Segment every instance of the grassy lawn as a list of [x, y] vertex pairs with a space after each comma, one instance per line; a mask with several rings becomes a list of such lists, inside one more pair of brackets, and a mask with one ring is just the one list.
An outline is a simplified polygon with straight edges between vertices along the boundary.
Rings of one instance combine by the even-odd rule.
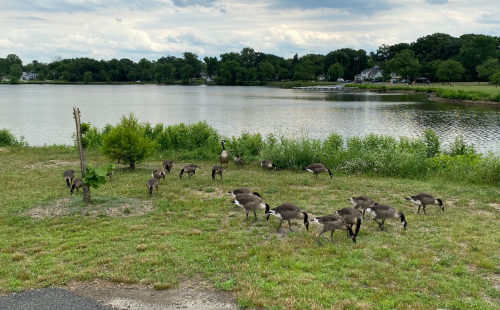
[[[71, 196], [61, 174], [68, 168], [79, 170], [78, 152], [70, 148], [47, 147], [43, 148], [0, 148], [0, 236], [0, 293], [65, 284], [71, 280], [90, 281], [97, 278], [112, 282], [148, 285], [157, 289], [167, 289], [188, 278], [204, 277], [216, 288], [233, 292], [240, 306], [247, 308], [290, 309], [500, 309], [500, 189], [496, 186], [460, 184], [444, 180], [424, 181], [360, 175], [334, 174], [333, 180], [323, 173], [316, 181], [311, 174], [301, 171], [263, 172], [256, 162], [238, 170], [231, 162], [223, 180], [211, 180], [211, 167], [218, 162], [197, 162], [201, 167], [193, 177], [178, 178], [182, 163], [178, 162], [151, 199], [145, 185], [153, 170], [160, 167], [163, 159], [159, 157], [138, 165], [134, 172], [116, 171], [112, 181], [98, 189], [91, 189], [94, 204], [83, 206], [81, 192]], [[408, 230], [404, 231], [398, 220], [386, 221], [387, 232], [379, 231], [374, 221], [364, 221], [355, 245], [344, 232], [335, 232], [332, 243], [327, 232], [321, 246], [314, 243], [319, 229], [312, 224], [308, 233], [298, 220], [292, 221], [293, 232], [289, 232], [287, 222], [277, 234], [278, 220], [272, 217], [266, 222], [263, 212], [257, 213], [258, 221], [245, 220], [245, 212], [232, 206], [229, 191], [243, 185], [259, 192], [273, 208], [287, 201], [294, 203], [313, 217], [329, 214], [349, 205], [347, 198], [366, 194], [381, 203], [391, 204], [406, 215]], [[426, 215], [416, 215], [417, 208], [403, 198], [421, 192], [430, 192], [445, 202], [445, 213], [437, 206], [428, 206]], [[98, 153], [88, 153], [87, 162], [102, 164], [109, 162]]]
[[488, 82], [452, 82], [450, 87], [448, 84], [437, 83], [433, 83], [428, 86], [434, 87], [438, 87], [456, 90], [473, 91], [480, 91], [492, 95], [500, 94], [500, 88], [493, 85], [489, 85]]

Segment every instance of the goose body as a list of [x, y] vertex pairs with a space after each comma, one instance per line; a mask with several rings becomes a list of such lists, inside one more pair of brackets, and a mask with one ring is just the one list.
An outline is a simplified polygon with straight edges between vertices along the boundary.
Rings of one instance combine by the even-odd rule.
[[218, 174], [219, 174], [222, 181], [222, 177], [223, 167], [219, 165], [215, 165], [217, 166], [213, 166], [212, 171], [212, 179], [215, 180], [215, 175]]
[[239, 194], [250, 194], [252, 193], [250, 189], [245, 187], [240, 188], [236, 189], [232, 191], [227, 192], [229, 193], [234, 197]]
[[181, 170], [179, 176], [181, 179], [184, 173], [188, 173], [190, 179], [190, 177], [195, 173], [198, 168], [198, 166], [190, 163], [185, 165], [184, 166]]
[[155, 178], [151, 178], [147, 181], [146, 185], [149, 191], [150, 195], [151, 198], [153, 190], [155, 188], [156, 188], [158, 194], [158, 187], [159, 183], [157, 179]]
[[79, 178], [75, 178], [72, 183], [70, 192], [72, 196], [74, 189], [77, 189], [77, 192], [79, 192], [79, 189], [83, 187], [83, 180]]
[[326, 232], [331, 231], [331, 239], [333, 242], [333, 234], [335, 230], [344, 230], [348, 231], [348, 235], [356, 244], [356, 236], [353, 234], [352, 229], [340, 215], [336, 214], [333, 214], [324, 216], [320, 217], [317, 217], [310, 222], [320, 225], [323, 228], [319, 234], [316, 242], [320, 244], [319, 240], [322, 234]]
[[341, 216], [348, 226], [349, 224], [352, 230], [353, 225], [356, 225], [356, 230], [354, 233], [354, 241], [357, 236], [359, 232], [361, 226], [362, 220], [362, 213], [358, 210], [352, 207], [347, 207], [339, 210], [335, 212], [335, 214]]
[[[373, 216], [373, 220], [378, 223], [381, 230], [385, 230], [384, 225], [385, 220], [390, 219], [400, 219], [403, 226], [406, 231], [407, 223], [405, 217], [403, 213], [396, 210], [396, 209], [389, 205], [375, 203], [375, 205], [366, 209], [365, 211], [371, 213]], [[382, 222], [377, 221], [377, 219], [382, 220]]]
[[76, 174], [75, 170], [71, 169], [69, 169], [63, 172], [63, 177], [67, 184], [67, 187], [70, 188], [74, 178], [75, 178]]
[[244, 163], [244, 159], [243, 158], [238, 156], [237, 154], [234, 158], [234, 161], [236, 165], [238, 168], [242, 168]]
[[275, 208], [271, 209], [268, 207], [266, 208], [267, 220], [269, 220], [270, 214], [280, 219], [280, 223], [277, 229], [278, 233], [283, 221], [288, 221], [289, 225], [290, 231], [292, 231], [291, 226], [291, 219], [303, 219], [307, 231], [309, 227], [308, 215], [306, 212], [302, 212], [297, 206], [291, 203], [285, 203]]
[[263, 202], [262, 198], [254, 195], [249, 194], [251, 195], [246, 195], [235, 199], [235, 200], [231, 202], [245, 209], [246, 211], [246, 218], [248, 221], [248, 216], [249, 212], [253, 212], [255, 217], [256, 222], [257, 220], [256, 211], [259, 210], [265, 210], [270, 206]]
[[315, 178], [317, 178], [319, 173], [328, 172], [331, 178], [333, 177], [333, 175], [331, 171], [324, 165], [320, 163], [315, 163], [304, 168], [304, 170], [306, 170], [312, 173], [314, 173]]
[[163, 166], [164, 168], [167, 172], [167, 174], [170, 174], [171, 168], [172, 168], [174, 164], [172, 160], [166, 160], [163, 162]]
[[165, 181], [165, 174], [163, 170], [161, 169], [157, 169], [152, 173], [152, 177], [158, 180], [159, 180], [163, 178]]
[[264, 171], [267, 169], [269, 170], [274, 168], [277, 172], [277, 168], [276, 165], [269, 160], [265, 160], [261, 162], [261, 165]]
[[226, 168], [227, 168], [229, 160], [229, 156], [226, 150], [225, 149], [225, 144], [226, 140], [222, 140], [222, 150], [219, 156], [219, 161], [221, 165], [226, 164]]
[[432, 196], [432, 195], [425, 193], [420, 193], [420, 194], [413, 196], [405, 198], [405, 199], [418, 206], [418, 210], [417, 214], [421, 213], [420, 212], [421, 207], [423, 207], [423, 211], [425, 215], [426, 214], [426, 210], [425, 210], [427, 205], [439, 205], [444, 213], [444, 205], [441, 199], [437, 199]]
[[348, 199], [354, 206], [355, 209], [359, 209], [360, 207], [363, 211], [367, 208], [370, 207], [375, 203], [373, 199], [370, 197], [364, 196], [361, 196], [357, 197], [352, 197]]

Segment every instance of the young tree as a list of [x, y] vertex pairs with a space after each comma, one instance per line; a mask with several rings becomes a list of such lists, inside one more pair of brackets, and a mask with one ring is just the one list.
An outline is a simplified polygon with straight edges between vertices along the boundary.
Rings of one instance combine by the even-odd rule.
[[439, 79], [443, 81], [456, 81], [462, 79], [465, 69], [459, 62], [452, 60], [449, 60], [442, 62], [439, 66], [437, 71], [436, 74]]
[[23, 72], [21, 66], [17, 64], [13, 64], [15, 65], [10, 66], [10, 75], [14, 76], [18, 78], [21, 78]]
[[500, 84], [500, 72], [498, 72], [494, 74], [490, 77], [490, 83], [494, 85], [496, 85], [497, 88]]
[[136, 162], [138, 162], [153, 154], [158, 149], [158, 144], [145, 137], [143, 125], [139, 123], [137, 118], [132, 113], [128, 117], [122, 116], [120, 123], [115, 127], [104, 137], [102, 149], [103, 153], [112, 159], [116, 160], [120, 159], [130, 164], [130, 170], [134, 170]]
[[328, 70], [327, 74], [329, 77], [330, 81], [335, 81], [339, 78], [342, 78], [344, 74], [343, 68], [342, 67], [340, 63], [336, 63], [336, 64], [331, 65], [329, 69]]

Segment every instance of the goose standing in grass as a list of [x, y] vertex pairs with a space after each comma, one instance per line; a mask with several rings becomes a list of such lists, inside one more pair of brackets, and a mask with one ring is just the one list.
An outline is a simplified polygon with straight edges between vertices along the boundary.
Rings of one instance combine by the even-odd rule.
[[181, 179], [184, 173], [188, 173], [190, 179], [190, 177], [195, 173], [198, 168], [198, 166], [190, 163], [185, 165], [184, 166], [181, 170], [179, 176]]
[[319, 244], [321, 244], [319, 240], [322, 234], [326, 232], [331, 231], [331, 240], [333, 243], [333, 234], [335, 230], [344, 230], [348, 231], [348, 237], [353, 240], [354, 243], [356, 243], [356, 237], [351, 228], [341, 216], [336, 214], [328, 215], [314, 218], [311, 222], [320, 225], [322, 228], [322, 230], [319, 234], [316, 241]]
[[267, 204], [266, 211], [267, 216], [266, 219], [269, 220], [270, 214], [280, 219], [280, 223], [277, 229], [278, 233], [283, 221], [288, 221], [290, 231], [292, 231], [291, 226], [291, 219], [303, 219], [307, 232], [309, 227], [308, 215], [306, 212], [302, 212], [297, 206], [291, 203], [285, 203], [273, 209], [268, 208], [270, 207]]
[[235, 199], [232, 203], [245, 209], [246, 211], [246, 220], [248, 220], [248, 216], [249, 212], [253, 212], [255, 217], [255, 221], [257, 221], [256, 211], [259, 210], [267, 210], [270, 206], [263, 202], [262, 198], [255, 195], [243, 195], [242, 193], [242, 196]]
[[356, 229], [354, 233], [354, 241], [358, 234], [361, 226], [362, 220], [362, 213], [358, 210], [352, 207], [347, 207], [339, 210], [335, 212], [335, 214], [341, 216], [348, 226], [349, 224], [352, 230], [353, 225], [356, 225]]
[[75, 178], [76, 174], [75, 170], [71, 169], [69, 169], [63, 172], [63, 177], [67, 184], [67, 187], [70, 188], [74, 178]]
[[236, 195], [241, 194], [250, 194], [252, 193], [250, 189], [245, 187], [241, 187], [243, 188], [239, 188], [232, 191], [227, 191], [234, 197], [236, 197]]
[[158, 187], [159, 183], [157, 179], [155, 178], [150, 178], [147, 182], [146, 184], [150, 194], [150, 197], [152, 197], [153, 189], [156, 188], [158, 194]]
[[[368, 208], [364, 211], [371, 213], [373, 216], [373, 220], [378, 223], [380, 230], [387, 230], [384, 228], [384, 224], [387, 219], [400, 219], [403, 226], [406, 231], [407, 223], [405, 217], [403, 213], [395, 210], [396, 209], [389, 205], [375, 203], [374, 206]], [[377, 219], [383, 220], [381, 222], [377, 221]]]
[[269, 160], [265, 160], [261, 162], [261, 165], [264, 171], [267, 169], [269, 170], [274, 168], [277, 172], [277, 168], [276, 165]]
[[213, 166], [212, 171], [212, 180], [215, 180], [215, 175], [218, 174], [220, 175], [220, 179], [222, 180], [222, 177], [223, 167], [219, 165], [215, 165], [217, 166]]
[[73, 180], [70, 192], [72, 196], [75, 188], [76, 190], [77, 188], [77, 192], [79, 192], [79, 188], [82, 188], [83, 186], [83, 180], [79, 178], [77, 178]]
[[333, 177], [333, 175], [329, 168], [328, 168], [324, 165], [320, 163], [317, 163], [313, 164], [303, 168], [303, 170], [306, 170], [312, 173], [314, 173], [315, 178], [317, 179], [319, 173], [328, 172], [331, 178]]
[[158, 180], [162, 179], [162, 177], [164, 181], [165, 179], [165, 174], [163, 170], [161, 169], [157, 169], [152, 173], [152, 177]]
[[234, 162], [235, 162], [237, 168], [242, 168], [244, 163], [244, 159], [238, 155], [237, 154], [234, 158]]
[[222, 140], [222, 150], [219, 156], [219, 161], [221, 165], [226, 164], [226, 169], [228, 168], [229, 156], [226, 150], [225, 149], [225, 144], [226, 140]]
[[423, 213], [426, 214], [426, 210], [425, 210], [427, 205], [438, 205], [440, 206], [442, 211], [444, 212], [444, 205], [441, 199], [437, 199], [435, 198], [431, 195], [426, 193], [420, 193], [420, 194], [413, 196], [405, 198], [405, 199], [418, 206], [418, 210], [417, 214], [421, 213], [420, 212], [421, 207], [423, 207]]
[[363, 210], [362, 213], [364, 217], [365, 210], [369, 207], [373, 206], [375, 202], [374, 201], [371, 197], [364, 196], [360, 196], [358, 197], [352, 197], [349, 199], [347, 200], [350, 201], [354, 206], [354, 208], [359, 210], [360, 207]]
[[164, 168], [167, 172], [167, 174], [170, 174], [171, 168], [172, 168], [174, 164], [172, 160], [166, 160], [163, 162], [163, 166]]

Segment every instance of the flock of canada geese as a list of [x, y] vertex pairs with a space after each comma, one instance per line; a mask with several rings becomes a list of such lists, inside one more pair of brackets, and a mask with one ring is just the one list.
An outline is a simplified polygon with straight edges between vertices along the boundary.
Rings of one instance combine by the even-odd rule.
[[[384, 224], [387, 219], [399, 219], [405, 231], [407, 227], [405, 215], [389, 205], [376, 203], [372, 198], [366, 196], [352, 197], [348, 199], [354, 206], [340, 209], [333, 214], [314, 218], [310, 222], [308, 214], [298, 208], [295, 204], [285, 203], [271, 209], [258, 192], [252, 192], [249, 188], [243, 187], [228, 192], [234, 197], [232, 203], [246, 210], [246, 220], [252, 211], [257, 221], [256, 211], [264, 210], [268, 221], [271, 215], [281, 220], [277, 229], [278, 233], [283, 222], [288, 221], [290, 232], [292, 219], [302, 220], [308, 232], [309, 222], [318, 224], [322, 229], [317, 238], [318, 244], [322, 233], [331, 232], [331, 241], [335, 230], [347, 230], [347, 236], [355, 242], [366, 212], [370, 213], [373, 219], [378, 225], [380, 230], [386, 231]], [[444, 212], [444, 205], [442, 200], [438, 199], [427, 193], [421, 193], [404, 199], [418, 206], [418, 215], [422, 207], [424, 215], [426, 212], [426, 205], [439, 205]], [[165, 171], [169, 175], [174, 164], [172, 160], [164, 160], [163, 165], [164, 169], [157, 169], [152, 173], [152, 177], [147, 181], [146, 185], [151, 197], [155, 188], [158, 193], [159, 180], [165, 179]], [[222, 140], [222, 150], [219, 156], [220, 165], [212, 167], [212, 179], [219, 175], [221, 180], [223, 171], [228, 167], [229, 155], [225, 148], [225, 140]], [[64, 180], [70, 189], [71, 194], [83, 186], [83, 180], [75, 177], [75, 170], [69, 169], [63, 173]], [[302, 169], [313, 173], [316, 179], [318, 174], [328, 172], [331, 179], [334, 175], [326, 166], [320, 163], [315, 163]], [[195, 174], [198, 166], [190, 163], [184, 165], [178, 177], [182, 178], [185, 173], [190, 177]], [[264, 160], [260, 164], [264, 171], [273, 169], [277, 170], [276, 165], [269, 160]], [[236, 155], [234, 159], [236, 167], [243, 167], [244, 159]], [[354, 224], [356, 227], [353, 232]]]

